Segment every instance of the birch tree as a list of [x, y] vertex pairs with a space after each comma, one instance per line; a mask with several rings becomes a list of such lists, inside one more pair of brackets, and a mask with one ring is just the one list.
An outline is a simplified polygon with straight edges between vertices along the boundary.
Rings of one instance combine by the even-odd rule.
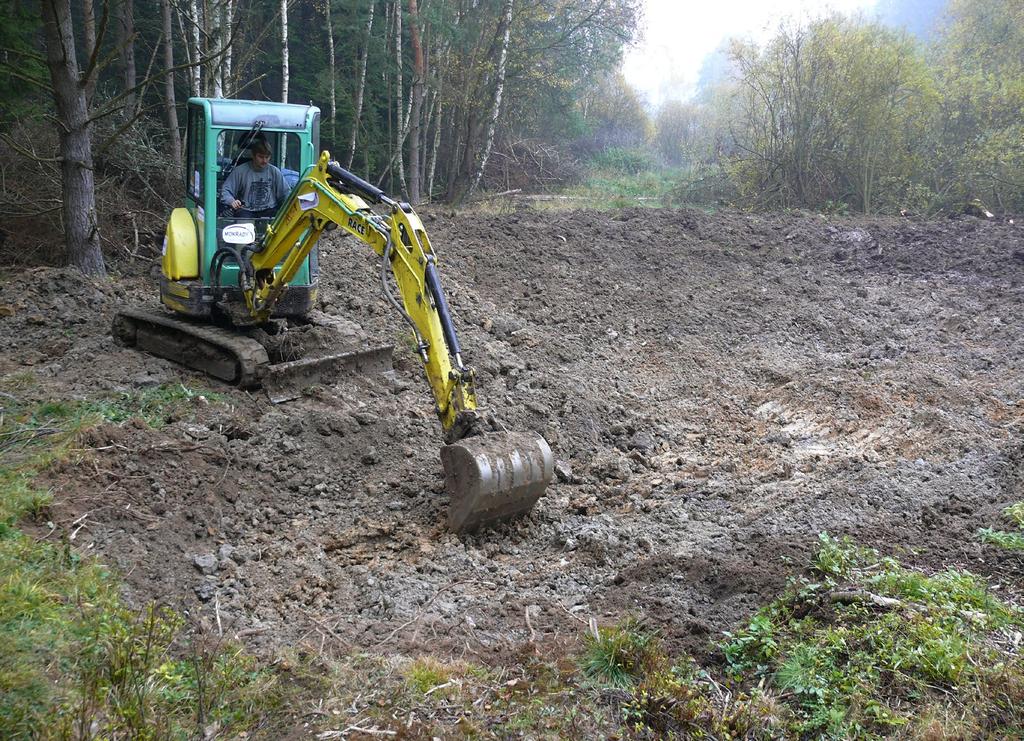
[[408, 117], [405, 111], [405, 104], [403, 80], [402, 32], [402, 9], [401, 0], [394, 0], [394, 44], [396, 61], [395, 82], [396, 89], [395, 104], [395, 110], [397, 122], [396, 129], [397, 133], [395, 155], [397, 159], [397, 168], [400, 187], [402, 193], [408, 195], [408, 189], [406, 181], [403, 152], [405, 140], [408, 132]]
[[[222, 29], [222, 8], [220, 2], [215, 1], [209, 4], [206, 15], [207, 25], [207, 37], [209, 41], [209, 48], [216, 51], [220, 50], [223, 44]], [[223, 56], [219, 55], [210, 61], [208, 78], [209, 82], [208, 87], [213, 98], [224, 98], [223, 61]]]
[[199, 10], [197, 0], [189, 0], [189, 28], [191, 32], [189, 36], [188, 55], [188, 61], [191, 66], [191, 96], [200, 96], [202, 92], [202, 75], [199, 60], [203, 57], [200, 34]]
[[232, 68], [234, 42], [234, 6], [235, 0], [224, 0], [224, 36], [229, 40], [224, 53], [222, 70], [222, 74], [225, 96], [230, 97], [234, 91]]
[[412, 204], [418, 204], [421, 199], [421, 171], [420, 148], [422, 108], [424, 89], [425, 67], [423, 50], [420, 36], [418, 10], [416, 0], [409, 0], [410, 37], [413, 56], [413, 79], [409, 131], [409, 199]]
[[327, 33], [328, 47], [329, 85], [330, 124], [331, 140], [333, 144], [335, 135], [337, 107], [336, 102], [336, 75], [335, 52], [333, 25], [331, 7], [331, 0], [325, 0], [325, 20]]
[[366, 81], [369, 50], [374, 17], [374, 2], [370, 2], [368, 17], [366, 27], [364, 41], [360, 57], [360, 70], [355, 103], [355, 107], [348, 154], [346, 162], [346, 168], [351, 169], [355, 153], [358, 131], [361, 119]]
[[281, 101], [287, 104], [289, 89], [289, 55], [288, 32], [288, 0], [281, 0], [280, 5], [281, 36], [282, 40], [282, 96]]
[[474, 176], [467, 195], [471, 195], [475, 191], [479, 184], [493, 145], [496, 124], [500, 111], [505, 81], [506, 67], [510, 38], [513, 0], [505, 0], [503, 8], [501, 24], [498, 33], [502, 40], [497, 64], [496, 77], [492, 102], [483, 149], [478, 168]]

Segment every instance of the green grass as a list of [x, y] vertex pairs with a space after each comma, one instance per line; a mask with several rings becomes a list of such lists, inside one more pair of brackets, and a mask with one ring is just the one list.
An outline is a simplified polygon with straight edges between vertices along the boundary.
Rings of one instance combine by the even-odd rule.
[[590, 171], [582, 183], [564, 190], [564, 194], [572, 198], [565, 203], [571, 208], [586, 207], [601, 209], [614, 209], [638, 206], [656, 207], [673, 205], [673, 192], [681, 175], [680, 171], [672, 169], [662, 169], [646, 170], [636, 173], [625, 172], [613, 169], [597, 168]]
[[406, 680], [413, 691], [421, 695], [433, 694], [434, 692], [443, 691], [460, 671], [458, 667], [449, 666], [431, 657], [421, 657], [412, 662], [405, 671]]
[[979, 536], [983, 542], [1001, 547], [1009, 550], [1024, 551], [1024, 501], [1020, 501], [1006, 508], [1003, 513], [1005, 517], [1013, 523], [1017, 528], [1016, 532], [1003, 531], [992, 528], [984, 528], [979, 531]]
[[80, 399], [34, 402], [22, 401], [18, 395], [4, 389], [16, 388], [23, 392], [31, 390], [32, 382], [6, 377], [0, 385], [5, 397], [0, 397], [0, 459], [10, 464], [12, 460], [20, 461], [39, 452], [60, 455], [66, 452], [66, 444], [78, 436], [82, 430], [104, 422], [121, 423], [134, 418], [140, 419], [151, 427], [158, 428], [187, 414], [194, 405], [222, 401], [221, 397], [213, 392], [194, 389], [181, 384], [169, 384], [137, 391], [106, 394]]
[[598, 628], [595, 634], [587, 634], [585, 640], [586, 648], [581, 661], [581, 668], [584, 674], [602, 684], [617, 688], [633, 687], [637, 681], [652, 670], [653, 666], [660, 660], [660, 648], [655, 633], [646, 628], [635, 618], [628, 618], [616, 626]]
[[72, 452], [76, 436], [94, 424], [138, 418], [158, 427], [196, 403], [199, 393], [178, 384], [124, 395], [80, 400], [22, 404], [7, 390], [0, 428], [0, 643], [0, 738], [129, 738], [152, 739], [201, 737], [208, 727], [236, 733], [252, 730], [282, 706], [283, 691], [275, 674], [227, 643], [184, 637], [182, 617], [152, 604], [139, 611], [121, 604], [119, 579], [96, 560], [83, 558], [71, 548], [66, 535], [52, 541], [35, 539], [18, 529], [21, 520], [42, 518], [52, 496], [33, 484], [38, 471]]
[[791, 733], [843, 738], [872, 738], [897, 732], [926, 733], [923, 725], [955, 721], [956, 733], [988, 735], [1019, 732], [1024, 714], [1024, 667], [1006, 639], [1024, 625], [1024, 612], [992, 594], [983, 578], [953, 569], [930, 575], [904, 568], [895, 560], [824, 535], [810, 575], [793, 581], [784, 595], [759, 611], [745, 628], [729, 636], [722, 649], [735, 682], [759, 683], [778, 692], [795, 715]]

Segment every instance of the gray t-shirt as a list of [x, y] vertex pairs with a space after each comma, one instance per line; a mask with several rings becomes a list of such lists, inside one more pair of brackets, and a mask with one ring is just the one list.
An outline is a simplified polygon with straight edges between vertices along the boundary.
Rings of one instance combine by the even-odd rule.
[[288, 194], [289, 190], [280, 169], [273, 165], [268, 164], [262, 171], [257, 172], [248, 161], [234, 168], [224, 182], [221, 191], [221, 203], [230, 206], [233, 200], [237, 199], [243, 203], [243, 208], [252, 211], [259, 211], [278, 207]]

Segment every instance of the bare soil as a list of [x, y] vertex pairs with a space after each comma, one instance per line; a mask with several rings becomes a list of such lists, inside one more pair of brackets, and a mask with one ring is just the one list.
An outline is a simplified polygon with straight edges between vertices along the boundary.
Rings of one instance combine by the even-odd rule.
[[79, 547], [121, 570], [131, 601], [161, 600], [239, 636], [252, 650], [271, 653], [293, 646], [470, 656], [498, 662], [531, 635], [554, 643], [577, 635], [592, 616], [605, 623], [627, 614], [641, 615], [677, 649], [708, 659], [708, 643], [773, 596], [812, 550], [821, 531], [849, 536], [925, 568], [960, 566], [1004, 580], [1019, 581], [1020, 559], [978, 543], [977, 528], [999, 524], [1001, 509], [1024, 496], [1024, 237], [1018, 225], [965, 217], [935, 222], [637, 209], [616, 212], [427, 215], [426, 220], [482, 402], [512, 429], [535, 429], [549, 440], [559, 462], [558, 479], [528, 518], [469, 537], [446, 533], [439, 425], [404, 325], [378, 294], [377, 261], [361, 244], [332, 235], [322, 246], [321, 310], [397, 347], [394, 376], [349, 379], [280, 406], [116, 344], [109, 335], [110, 316], [122, 305], [154, 302], [155, 285], [148, 262], [124, 263], [116, 279], [89, 282], [69, 270], [42, 268], [4, 274], [0, 290], [0, 375], [31, 379], [23, 393], [36, 400], [78, 398], [181, 381], [214, 390], [225, 402], [196, 403], [189, 416], [155, 430], [138, 423], [94, 429], [82, 443], [89, 455], [46, 472], [56, 498], [50, 517]]

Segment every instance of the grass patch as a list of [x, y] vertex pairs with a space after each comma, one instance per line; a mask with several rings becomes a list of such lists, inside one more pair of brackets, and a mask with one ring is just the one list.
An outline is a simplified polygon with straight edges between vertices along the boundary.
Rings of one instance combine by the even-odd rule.
[[422, 657], [413, 661], [405, 670], [405, 679], [409, 686], [416, 694], [423, 695], [433, 694], [440, 691], [445, 696], [452, 693], [445, 691], [453, 684], [453, 678], [462, 673], [462, 667], [445, 664], [432, 657]]
[[1002, 531], [991, 528], [984, 528], [979, 531], [979, 536], [983, 542], [1001, 547], [1009, 550], [1024, 551], [1024, 501], [1019, 501], [1003, 510], [1003, 515], [1016, 526], [1017, 532]]
[[635, 618], [628, 618], [617, 625], [593, 630], [585, 639], [585, 648], [579, 659], [579, 669], [602, 699], [614, 707], [620, 723], [631, 736], [642, 738], [775, 738], [781, 728], [780, 711], [766, 694], [758, 690], [727, 695], [709, 673], [699, 668], [689, 658], [677, 664], [666, 654], [657, 635]]
[[[67, 444], [76, 438], [83, 430], [104, 422], [121, 423], [137, 417], [155, 429], [184, 417], [194, 405], [222, 401], [222, 397], [210, 391], [194, 389], [179, 383], [82, 399], [26, 402], [7, 392], [0, 401], [0, 460], [8, 467], [31, 462], [35, 468], [44, 463], [46, 457], [59, 456], [67, 453]], [[8, 376], [3, 388], [12, 388], [12, 382]], [[25, 385], [13, 385], [17, 389], [28, 390]]]
[[[673, 193], [681, 173], [673, 169], [653, 169], [634, 172], [599, 167], [591, 170], [583, 183], [564, 190], [564, 195], [571, 197], [564, 203], [573, 208], [586, 207], [600, 209], [617, 209], [638, 206], [658, 207], [673, 205]], [[547, 206], [553, 202], [543, 202]]]
[[656, 634], [645, 627], [635, 618], [628, 618], [616, 626], [599, 628], [593, 633], [586, 636], [586, 648], [581, 661], [581, 668], [584, 674], [599, 683], [617, 688], [633, 687], [638, 680], [655, 669], [662, 656]]
[[494, 739], [517, 738], [608, 738], [619, 730], [619, 724], [592, 689], [580, 687], [577, 667], [566, 659], [525, 650], [510, 667], [488, 667], [465, 660], [447, 661], [424, 655], [411, 660], [361, 654], [350, 655], [341, 660], [329, 662], [319, 673], [324, 678], [322, 711], [336, 721], [332, 728], [359, 727], [374, 735], [397, 734], [399, 738], [469, 738]]
[[956, 720], [956, 734], [1010, 735], [1021, 730], [1024, 681], [1024, 665], [1014, 651], [1011, 636], [1024, 626], [1024, 612], [994, 596], [980, 577], [953, 569], [929, 576], [906, 568], [874, 551], [823, 535], [810, 575], [794, 580], [783, 596], [758, 612], [747, 627], [729, 636], [722, 648], [734, 681], [750, 686], [757, 682], [780, 693], [794, 715], [791, 733], [846, 738], [869, 738], [892, 733], [921, 734], [944, 718]]
[[0, 643], [0, 738], [187, 738], [252, 731], [283, 706], [284, 693], [275, 675], [229, 644], [184, 638], [182, 617], [153, 604], [140, 611], [127, 608], [119, 601], [120, 582], [104, 566], [73, 551], [68, 542], [38, 541], [18, 530], [19, 519], [43, 516], [51, 495], [34, 486], [34, 477], [43, 467], [69, 454], [76, 436], [91, 425], [140, 417], [153, 426], [163, 425], [199, 399], [199, 392], [180, 385], [97, 399], [22, 404], [7, 393], [0, 423]]

